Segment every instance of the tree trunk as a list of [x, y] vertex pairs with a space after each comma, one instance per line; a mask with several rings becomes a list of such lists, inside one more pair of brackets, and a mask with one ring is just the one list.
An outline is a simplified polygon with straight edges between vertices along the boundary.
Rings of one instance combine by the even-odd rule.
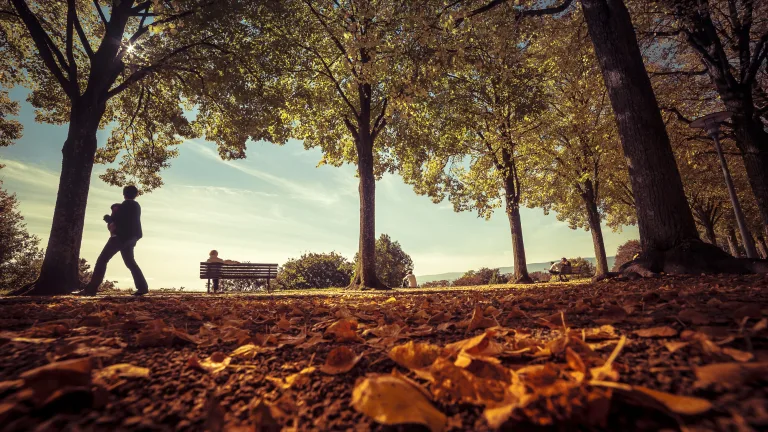
[[728, 229], [727, 236], [727, 240], [730, 253], [733, 257], [739, 258], [741, 256], [736, 238], [736, 235], [734, 230], [732, 227]]
[[51, 231], [39, 277], [27, 295], [47, 295], [68, 294], [80, 287], [78, 270], [84, 221], [91, 176], [97, 144], [96, 136], [103, 109], [75, 104], [72, 109], [68, 134], [62, 150], [62, 166]]
[[520, 187], [516, 169], [515, 162], [509, 151], [502, 149], [501, 154], [502, 155], [501, 162], [503, 170], [505, 194], [506, 213], [509, 221], [512, 241], [513, 257], [513, 282], [519, 284], [529, 284], [535, 281], [528, 275], [519, 205], [520, 199]]
[[593, 186], [591, 180], [587, 180], [584, 186], [584, 193], [581, 194], [586, 208], [590, 230], [592, 235], [593, 243], [597, 264], [595, 278], [604, 278], [609, 272], [604, 242], [601, 225], [601, 219], [597, 205]]
[[764, 237], [763, 236], [759, 236], [756, 241], [757, 248], [761, 258], [764, 259], [768, 259], [768, 245], [767, 245]]
[[736, 143], [742, 153], [742, 156], [750, 186], [755, 197], [763, 225], [768, 227], [768, 135], [763, 128], [762, 122], [754, 118], [750, 100], [747, 108], [750, 112], [738, 111], [736, 107], [726, 102], [726, 106], [734, 113], [733, 119], [735, 138]]
[[512, 242], [513, 256], [513, 264], [514, 268], [513, 279], [514, 283], [523, 284], [534, 283], [528, 274], [524, 246], [523, 235], [520, 215], [519, 204], [514, 202], [507, 194], [506, 201], [506, 210], [510, 226]]
[[375, 183], [373, 149], [373, 139], [370, 122], [371, 112], [371, 105], [370, 101], [371, 89], [369, 84], [360, 85], [359, 92], [361, 107], [357, 128], [356, 146], [358, 163], [360, 210], [359, 258], [355, 273], [349, 288], [369, 289], [390, 289], [379, 280], [376, 274], [375, 245]]
[[645, 69], [629, 13], [622, 0], [582, 0], [584, 14], [616, 118], [625, 156], [628, 162], [630, 177], [636, 205], [641, 244], [644, 252], [653, 251], [667, 251], [686, 242], [700, 240], [689, 208], [663, 120], [649, 78]]

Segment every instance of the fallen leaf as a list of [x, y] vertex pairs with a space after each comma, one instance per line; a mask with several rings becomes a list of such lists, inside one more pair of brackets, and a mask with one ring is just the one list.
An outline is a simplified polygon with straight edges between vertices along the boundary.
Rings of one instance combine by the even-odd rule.
[[198, 357], [194, 354], [188, 361], [188, 366], [192, 368], [203, 370], [215, 375], [225, 370], [231, 361], [232, 358], [221, 352], [216, 352], [204, 360], [200, 361]]
[[445, 346], [445, 350], [449, 353], [453, 354], [462, 351], [472, 355], [495, 356], [503, 352], [503, 347], [492, 340], [494, 332], [491, 330], [474, 337], [449, 344]]
[[234, 350], [231, 354], [232, 357], [238, 358], [242, 358], [253, 359], [254, 357], [265, 350], [261, 347], [253, 344], [247, 344], [242, 346], [241, 346]]
[[612, 325], [606, 324], [598, 328], [594, 328], [584, 329], [582, 335], [583, 333], [584, 340], [592, 341], [597, 340], [605, 340], [616, 339], [620, 336], [616, 333], [616, 329]]
[[395, 303], [398, 300], [394, 297], [391, 297], [382, 303], [387, 304]]
[[392, 375], [380, 375], [363, 378], [355, 386], [352, 396], [352, 405], [358, 411], [370, 417], [377, 422], [386, 425], [413, 424], [420, 424], [426, 426], [433, 432], [439, 432], [445, 429], [447, 420], [446, 416], [435, 408], [423, 393], [406, 381]]
[[557, 312], [551, 315], [542, 317], [539, 319], [539, 323], [543, 325], [552, 329], [562, 329], [566, 327], [564, 319], [564, 312]]
[[476, 329], [483, 329], [497, 326], [499, 325], [495, 318], [485, 316], [483, 310], [480, 306], [476, 306], [472, 316], [469, 322], [467, 330], [468, 332], [472, 331]]
[[273, 377], [267, 376], [266, 379], [274, 383], [279, 387], [284, 390], [288, 390], [294, 386], [299, 386], [307, 382], [308, 382], [309, 376], [317, 369], [314, 367], [306, 367], [299, 372], [294, 374], [290, 375], [284, 379]]
[[80, 358], [50, 364], [27, 371], [21, 374], [20, 378], [24, 380], [24, 387], [32, 390], [32, 398], [38, 406], [42, 406], [55, 392], [61, 389], [69, 387], [89, 387], [91, 383], [92, 362], [90, 358]]
[[659, 327], [655, 327], [637, 330], [636, 329], [633, 333], [639, 337], [646, 338], [656, 338], [673, 337], [678, 334], [677, 330], [668, 326], [663, 326]]
[[708, 324], [710, 321], [709, 317], [693, 309], [684, 309], [677, 316], [682, 322], [695, 324], [696, 325], [701, 325]]
[[739, 362], [747, 362], [753, 359], [755, 357], [752, 353], [728, 347], [722, 349], [723, 353], [731, 357], [735, 360]]
[[442, 349], [438, 346], [426, 343], [418, 343], [410, 340], [408, 343], [394, 347], [389, 351], [389, 357], [394, 361], [404, 367], [412, 370], [425, 369], [432, 365], [442, 352]]
[[358, 324], [356, 320], [346, 319], [342, 319], [335, 322], [327, 328], [324, 334], [326, 336], [332, 336], [336, 342], [363, 342], [363, 340], [357, 333]]
[[633, 386], [633, 390], [637, 391], [650, 397], [662, 404], [673, 413], [687, 415], [698, 415], [708, 411], [713, 407], [712, 403], [705, 399], [687, 396], [682, 396], [654, 390], [645, 387], [637, 386]]
[[215, 395], [211, 394], [206, 401], [205, 410], [205, 420], [204, 424], [206, 432], [225, 432], [225, 420], [226, 412]]
[[687, 346], [691, 343], [689, 342], [675, 341], [671, 341], [666, 343], [665, 342], [665, 346], [670, 352], [674, 352]]
[[359, 361], [363, 356], [364, 354], [356, 355], [354, 351], [347, 347], [341, 346], [331, 350], [324, 365], [320, 367], [320, 371], [331, 375], [335, 375], [345, 373], [351, 370]]
[[141, 367], [126, 363], [122, 363], [120, 364], [114, 364], [96, 371], [96, 374], [103, 376], [111, 376], [123, 378], [137, 378], [148, 377], [150, 372], [148, 368]]
[[249, 425], [250, 431], [257, 432], [279, 432], [282, 428], [275, 418], [274, 409], [271, 404], [266, 403], [263, 399], [259, 399], [252, 402], [249, 410], [250, 414], [249, 419]]
[[627, 316], [626, 310], [618, 305], [611, 305], [603, 310], [598, 318], [593, 320], [596, 323], [601, 325], [608, 324], [613, 324], [621, 322], [625, 320]]
[[696, 386], [701, 387], [707, 386], [713, 384], [718, 384], [726, 388], [730, 388], [737, 387], [756, 380], [761, 380], [768, 376], [768, 362], [762, 362], [760, 363], [717, 363], [694, 368], [694, 372], [697, 378]]

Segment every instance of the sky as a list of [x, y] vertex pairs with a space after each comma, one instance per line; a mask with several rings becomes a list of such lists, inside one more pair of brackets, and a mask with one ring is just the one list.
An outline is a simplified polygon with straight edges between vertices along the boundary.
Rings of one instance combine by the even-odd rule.
[[[211, 249], [217, 249], [221, 258], [252, 262], [281, 264], [306, 252], [337, 252], [351, 259], [357, 250], [359, 230], [359, 200], [354, 165], [315, 167], [322, 156], [318, 149], [305, 150], [301, 142], [293, 140], [282, 146], [264, 142], [249, 142], [246, 160], [221, 161], [214, 143], [198, 139], [187, 141], [179, 147], [180, 154], [163, 173], [164, 187], [140, 197], [144, 236], [135, 249], [136, 258], [152, 288], [183, 287], [187, 290], [203, 290], [205, 282], [199, 279], [199, 262], [206, 260]], [[376, 186], [376, 234], [387, 233], [412, 257], [416, 276], [513, 265], [509, 225], [503, 210], [498, 209], [489, 222], [471, 212], [456, 213], [447, 201], [435, 205], [428, 197], [418, 195], [396, 175], [387, 175]], [[4, 188], [16, 194], [29, 231], [42, 239], [42, 247], [47, 243], [56, 196], [61, 163], [61, 148], [68, 132], [65, 126], [35, 123], [33, 108], [25, 101], [26, 93], [23, 89], [13, 89], [10, 97], [23, 103], [18, 118], [24, 125], [24, 136], [12, 146], [0, 149], [0, 177]], [[565, 256], [594, 257], [591, 234], [583, 230], [572, 230], [552, 214], [545, 216], [541, 209], [522, 209], [521, 216], [528, 262], [546, 262]], [[98, 178], [106, 166], [96, 165], [93, 173], [86, 214], [81, 256], [93, 264], [109, 236], [102, 218], [112, 203], [122, 202], [121, 188], [108, 185]], [[617, 234], [604, 226], [606, 249], [612, 256], [619, 245], [638, 236], [637, 227], [627, 227]], [[131, 275], [117, 256], [108, 266], [106, 279], [116, 281], [121, 288], [133, 287]], [[106, 143], [108, 131], [98, 133], [99, 145]]]

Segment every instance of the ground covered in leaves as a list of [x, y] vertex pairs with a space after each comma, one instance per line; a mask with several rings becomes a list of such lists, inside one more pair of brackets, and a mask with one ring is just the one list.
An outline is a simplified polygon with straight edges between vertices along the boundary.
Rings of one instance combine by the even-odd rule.
[[193, 430], [234, 431], [414, 429], [443, 430], [548, 429], [571, 430], [765, 430], [768, 426], [768, 279], [761, 276], [677, 278], [575, 285], [557, 284], [536, 287], [453, 291], [365, 293], [338, 295], [271, 297], [186, 295], [150, 295], [139, 299], [119, 297], [32, 299], [8, 298], [0, 300], [0, 429], [10, 431], [49, 430]]

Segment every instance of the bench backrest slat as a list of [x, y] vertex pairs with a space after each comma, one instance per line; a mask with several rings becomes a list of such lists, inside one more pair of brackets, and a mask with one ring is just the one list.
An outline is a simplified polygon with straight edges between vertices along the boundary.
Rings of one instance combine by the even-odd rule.
[[200, 279], [272, 279], [276, 278], [278, 268], [278, 264], [246, 263], [229, 264], [223, 263], [218, 263], [200, 262]]

